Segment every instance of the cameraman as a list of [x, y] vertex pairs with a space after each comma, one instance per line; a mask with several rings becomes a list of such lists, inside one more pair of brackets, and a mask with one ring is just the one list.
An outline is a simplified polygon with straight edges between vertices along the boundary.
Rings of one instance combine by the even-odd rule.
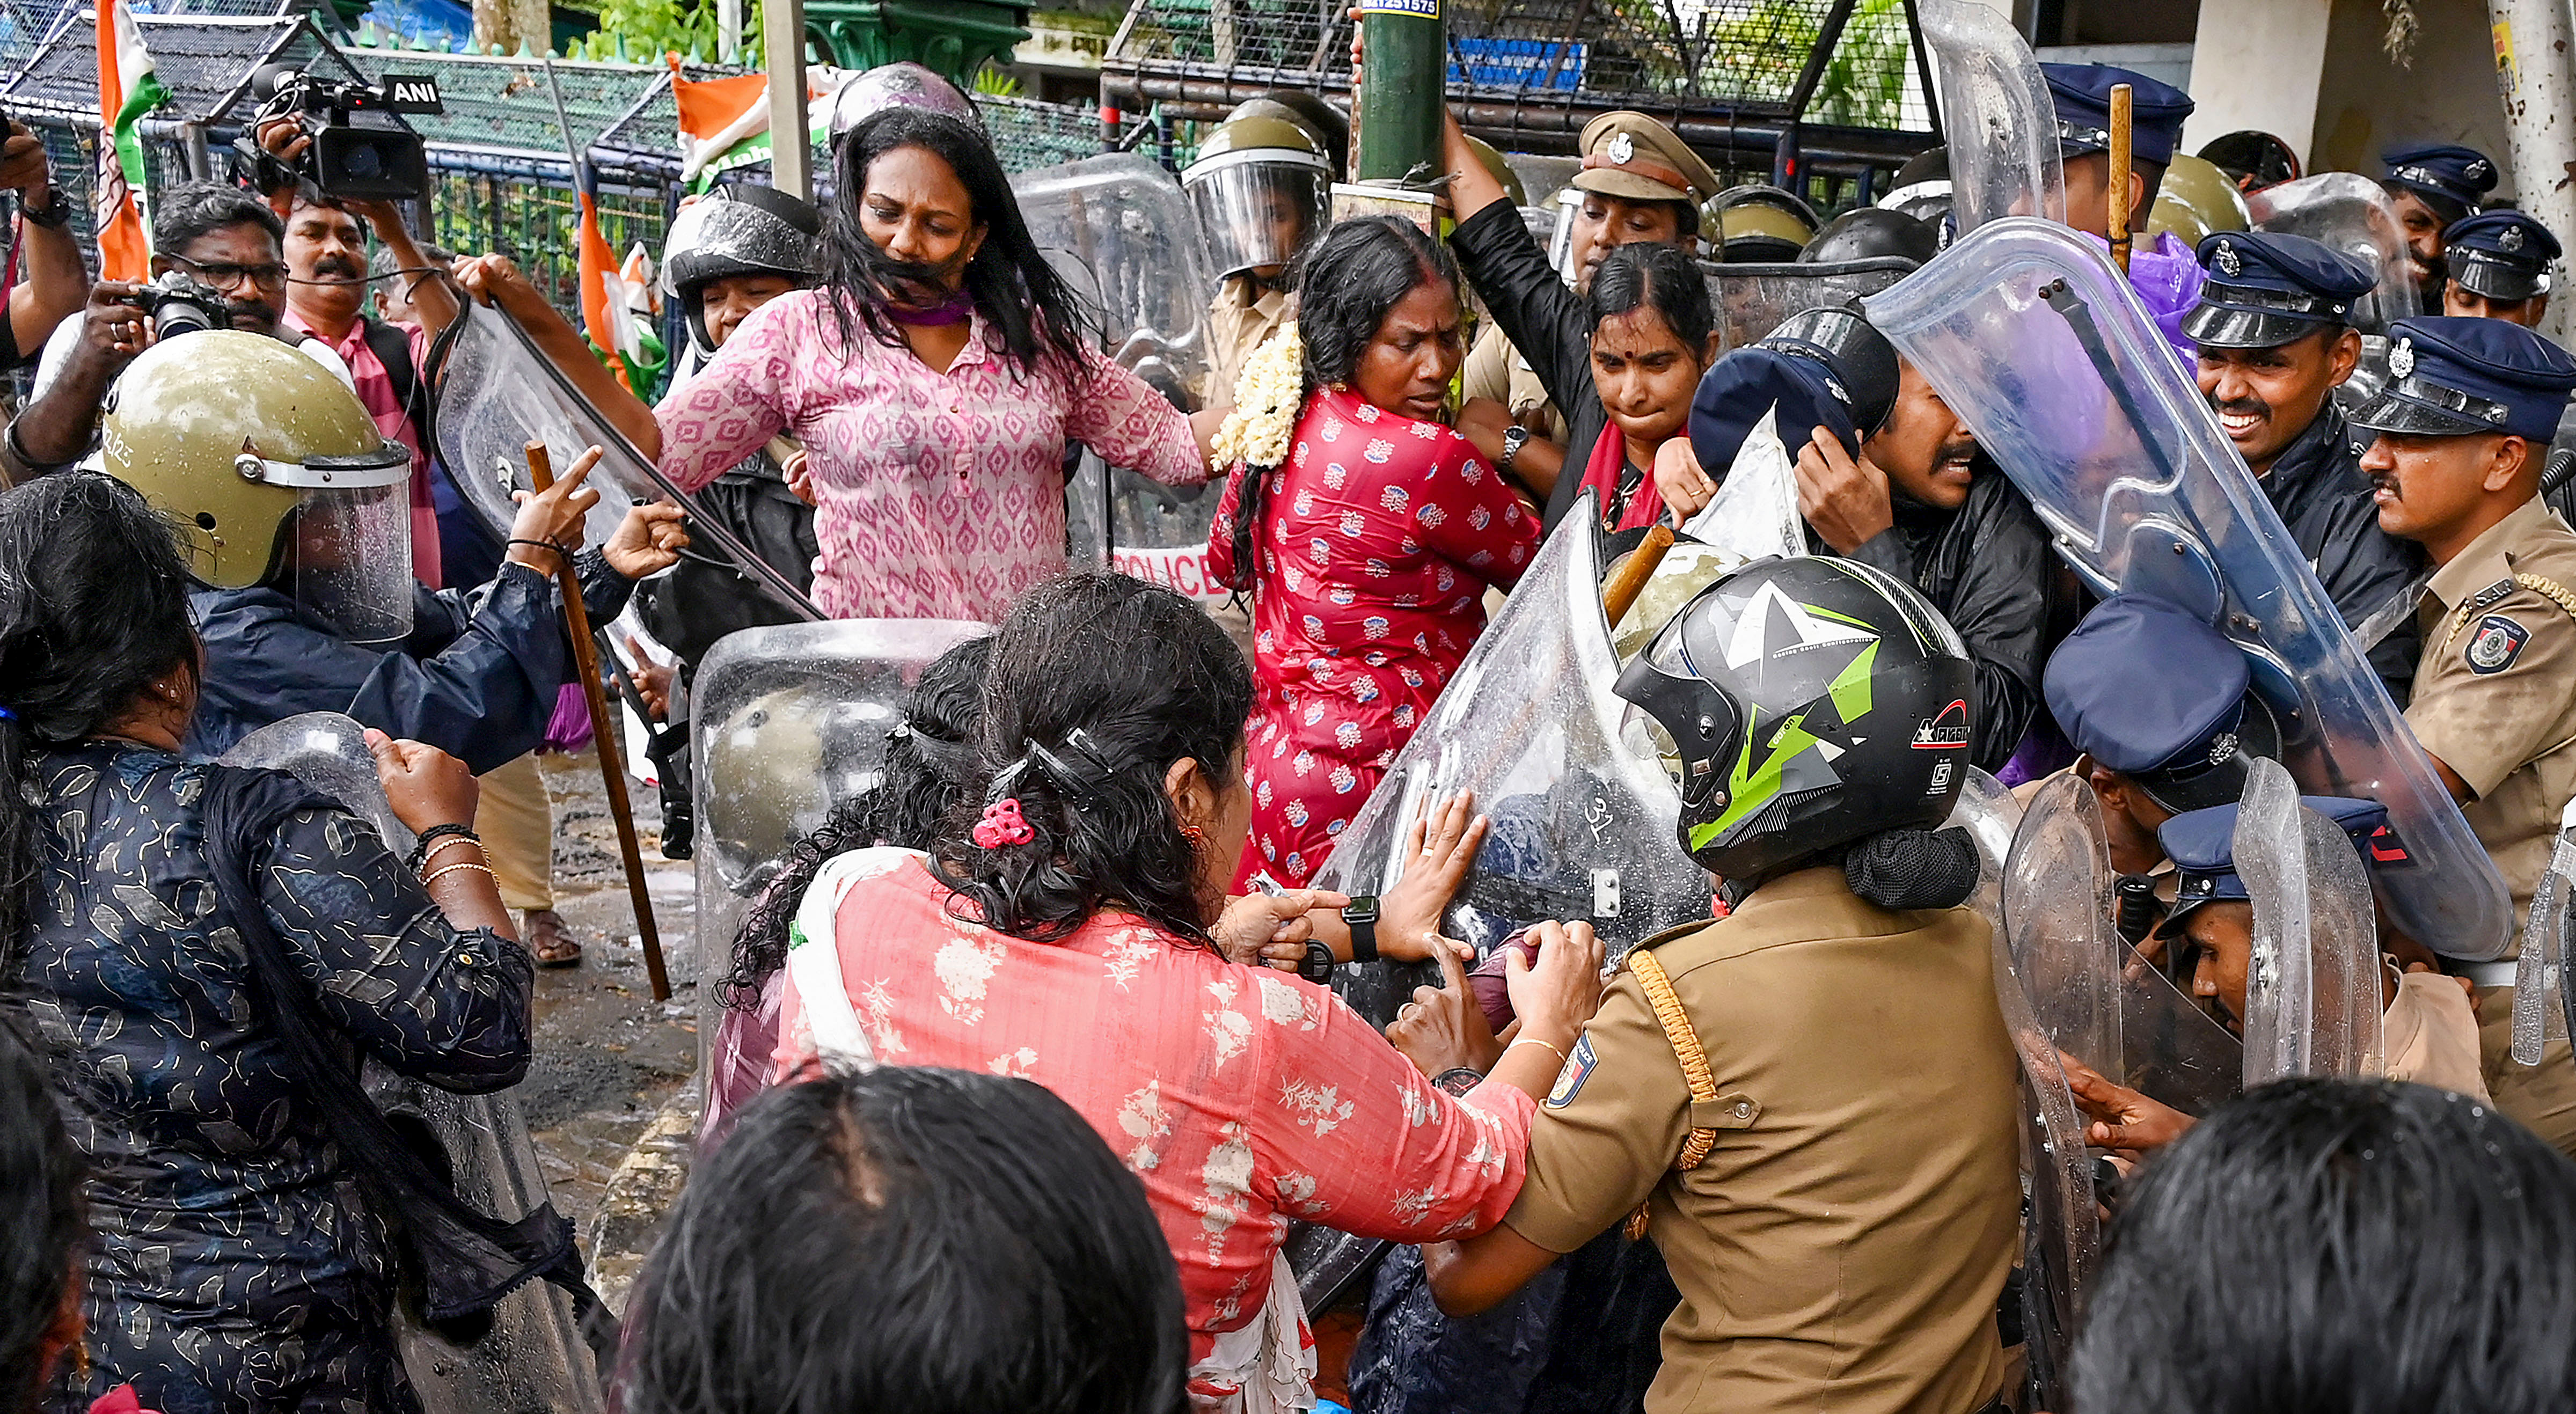
[[60, 187], [53, 182], [46, 147], [25, 125], [0, 121], [0, 189], [15, 190], [19, 195], [25, 280], [5, 292], [5, 308], [0, 308], [0, 372], [28, 362], [56, 327], [80, 309], [89, 280], [69, 225], [73, 208]]
[[[347, 366], [328, 346], [280, 326], [289, 272], [282, 256], [283, 221], [253, 193], [217, 183], [188, 183], [173, 188], [154, 205], [152, 274], [156, 281], [175, 273], [222, 296], [230, 328], [277, 338], [294, 346], [345, 383], [352, 382]], [[47, 341], [34, 396], [0, 436], [0, 485], [13, 485], [71, 464], [91, 449], [105, 396], [131, 360], [155, 341], [155, 321], [145, 313], [148, 287], [130, 282], [102, 281], [92, 287], [82, 320], [63, 322]]]

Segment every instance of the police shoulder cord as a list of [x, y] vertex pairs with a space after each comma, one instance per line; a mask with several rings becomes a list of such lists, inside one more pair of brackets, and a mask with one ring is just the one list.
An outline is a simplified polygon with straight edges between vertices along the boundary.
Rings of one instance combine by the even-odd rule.
[[[1630, 953], [1626, 964], [1634, 972], [1679, 1061], [1694, 1107], [1719, 1099], [1719, 1093], [1702, 1046], [1663, 968], [1651, 952], [1641, 947]], [[1693, 1126], [1672, 1165], [1675, 1172], [1687, 1172], [1702, 1164], [1718, 1138], [1716, 1129]], [[1648, 1208], [1642, 1204], [1626, 1221], [1625, 1232], [1631, 1241], [1641, 1238], [1647, 1230]]]
[[2472, 615], [2492, 605], [2503, 597], [2498, 591], [2510, 585], [2528, 589], [2549, 599], [2572, 619], [2576, 619], [2576, 594], [2554, 580], [2528, 573], [2518, 573], [2464, 600], [2452, 615], [2449, 629], [2436, 653], [2446, 653]]

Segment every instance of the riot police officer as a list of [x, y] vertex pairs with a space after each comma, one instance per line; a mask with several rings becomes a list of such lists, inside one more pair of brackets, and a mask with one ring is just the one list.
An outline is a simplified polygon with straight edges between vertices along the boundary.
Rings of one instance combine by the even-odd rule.
[[1221, 282], [1209, 309], [1210, 381], [1204, 402], [1228, 407], [1245, 358], [1293, 315], [1287, 274], [1291, 261], [1322, 229], [1333, 171], [1324, 138], [1294, 112], [1269, 99], [1255, 99], [1238, 107], [1203, 143], [1181, 178], [1184, 192], [1217, 260]]
[[[2140, 73], [2105, 65], [2040, 64], [2052, 98], [2063, 165], [2067, 223], [2107, 245], [2109, 230], [2111, 89], [2124, 84], [2131, 88], [2131, 180], [2126, 230], [2144, 233], [2167, 168], [2177, 150], [2181, 128], [2195, 106], [2185, 93]], [[2188, 246], [2167, 231], [2135, 239], [2128, 267], [2129, 282], [2170, 343], [2187, 358], [2190, 344], [2179, 332], [2179, 319], [2190, 307], [2201, 277]]]
[[2501, 209], [2479, 213], [2451, 224], [2442, 234], [2447, 272], [2443, 296], [2443, 313], [2454, 316], [2497, 318], [2536, 329], [2547, 312], [2552, 284], [2552, 265], [2564, 254], [2560, 242], [2540, 221], [2519, 210]]
[[2413, 144], [2390, 149], [2381, 154], [2386, 168], [2381, 184], [2396, 208], [2406, 236], [2410, 268], [2427, 314], [2441, 311], [2446, 280], [2445, 230], [2454, 223], [2479, 212], [2486, 197], [2498, 183], [2498, 171], [2492, 159], [2474, 149], [2453, 144]]
[[[2351, 376], [2362, 355], [2362, 340], [2348, 321], [2356, 302], [2374, 289], [2374, 274], [2352, 258], [2307, 237], [2256, 232], [2214, 235], [2201, 242], [2197, 256], [2208, 278], [2181, 330], [2197, 344], [2197, 384], [2347, 626], [2357, 631], [2406, 587], [2421, 570], [2421, 552], [2381, 531], [2354, 441], [2331, 393]], [[2365, 649], [2396, 702], [2404, 704], [2414, 671], [2416, 636], [2411, 625], [2401, 625]]]
[[[2418, 615], [2424, 637], [2407, 721], [2503, 876], [2519, 923], [2550, 855], [2561, 810], [2576, 789], [2576, 535], [2537, 499], [2542, 455], [2576, 386], [2576, 359], [2525, 328], [2498, 320], [2423, 316], [2392, 325], [2389, 382], [2351, 421], [2377, 436], [2360, 463], [2373, 482], [2381, 528], [2423, 545], [2435, 566]], [[2475, 982], [2487, 1081], [2498, 1106], [2564, 1151], [2576, 1152], [2576, 1073], [2566, 1041], [2552, 1042], [2536, 1069], [2509, 1061], [2514, 966], [2506, 962], [2454, 965]]]
[[1993, 1407], [2006, 1379], [1994, 1308], [2019, 1243], [2015, 1057], [1995, 1004], [1989, 929], [1963, 901], [1978, 870], [1966, 831], [1929, 831], [1949, 814], [1968, 766], [1973, 667], [1947, 627], [1914, 590], [1848, 560], [1765, 560], [1713, 584], [1671, 621], [1621, 676], [1617, 689], [1683, 791], [1678, 845], [1723, 881], [1729, 917], [1671, 931], [1632, 950], [1532, 1123], [1526, 1185], [1501, 1227], [1460, 1245], [1425, 1249], [1429, 1277], [1445, 1311], [1485, 1310], [1549, 1263], [1625, 1219], [1654, 1238], [1683, 1297], [1664, 1331], [1665, 1360], [1645, 1409], [1833, 1409], [1842, 1414], [1964, 1414]]

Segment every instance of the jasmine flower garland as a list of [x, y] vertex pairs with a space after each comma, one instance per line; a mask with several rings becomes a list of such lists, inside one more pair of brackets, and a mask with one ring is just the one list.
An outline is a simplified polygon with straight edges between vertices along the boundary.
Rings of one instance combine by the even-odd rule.
[[1293, 322], [1278, 330], [1248, 357], [1235, 385], [1235, 404], [1212, 441], [1211, 464], [1219, 472], [1238, 463], [1274, 469], [1286, 461], [1305, 392], [1302, 337]]

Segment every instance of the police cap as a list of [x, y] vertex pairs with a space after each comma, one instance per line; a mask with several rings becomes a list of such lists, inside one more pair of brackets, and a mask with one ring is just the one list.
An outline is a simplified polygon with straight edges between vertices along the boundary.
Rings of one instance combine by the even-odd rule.
[[2321, 329], [2346, 325], [2353, 302], [2375, 289], [2376, 275], [2352, 257], [2305, 236], [2262, 232], [2229, 232], [2210, 235], [2198, 244], [2196, 255], [2207, 276], [2196, 307], [2184, 317], [2182, 334], [2203, 346], [2257, 350], [2282, 346]]
[[2160, 806], [2180, 812], [2234, 800], [2241, 795], [2250, 758], [2278, 756], [2279, 732], [2269, 709], [2250, 690], [2250, 672], [2241, 650], [2204, 621], [2155, 598], [2119, 593], [2099, 604], [2053, 653], [2043, 672], [2043, 693], [2050, 710], [2072, 743], [2099, 764], [2133, 778]]
[[2564, 254], [2560, 243], [2542, 222], [2519, 210], [2497, 208], [2453, 222], [2442, 234], [2450, 277], [2468, 291], [2490, 300], [2521, 301], [2548, 293], [2552, 285], [2550, 265]]
[[[2240, 804], [2228, 804], [2186, 812], [2169, 820], [2157, 831], [2160, 844], [2177, 869], [2177, 894], [2166, 923], [2169, 928], [2206, 903], [2249, 900], [2250, 893], [2234, 866], [2233, 835]], [[2378, 867], [2411, 863], [2411, 858], [2388, 825], [2386, 809], [2375, 801], [2339, 797], [2301, 796], [2300, 805], [2331, 820], [2343, 829], [2368, 867]]]
[[2485, 197], [2496, 187], [2499, 173], [2493, 160], [2472, 148], [2451, 144], [2416, 144], [2384, 150], [2381, 157], [2387, 167], [2384, 182], [2411, 191], [2453, 218], [2478, 211]]
[[2519, 325], [2498, 319], [2426, 316], [2399, 320], [2389, 329], [2388, 379], [2376, 396], [2349, 416], [2352, 424], [2372, 431], [2421, 436], [2454, 436], [2504, 432], [2544, 444], [2551, 441], [2576, 383], [2576, 361], [2550, 341]]
[[1623, 200], [1682, 202], [1694, 208], [1718, 193], [1722, 184], [1706, 162], [1668, 126], [1644, 113], [1622, 110], [1603, 114], [1586, 125], [1578, 143], [1584, 166], [1570, 184], [1579, 189]]
[[2071, 157], [2109, 150], [2111, 88], [2125, 83], [2131, 88], [2131, 150], [2134, 159], [2163, 167], [2171, 162], [2184, 122], [2194, 110], [2194, 103], [2183, 91], [2142, 74], [2108, 65], [2043, 63], [2040, 67], [2053, 97], [2062, 156]]

